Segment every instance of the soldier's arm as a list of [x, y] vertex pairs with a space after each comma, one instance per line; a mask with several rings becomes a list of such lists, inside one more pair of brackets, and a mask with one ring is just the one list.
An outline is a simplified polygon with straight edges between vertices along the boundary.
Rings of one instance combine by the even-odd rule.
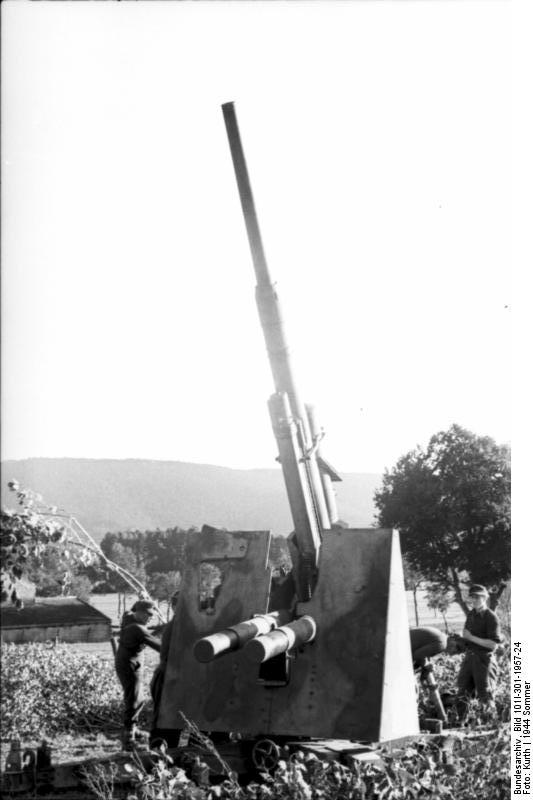
[[148, 632], [145, 628], [143, 631], [143, 643], [150, 647], [160, 653], [161, 645], [161, 641], [157, 638]]
[[492, 642], [494, 646], [489, 649], [495, 649], [498, 644], [503, 642], [503, 638], [501, 634], [500, 628], [500, 624], [497, 616], [493, 611], [487, 619], [486, 637], [487, 635], [486, 641]]
[[468, 615], [465, 621], [464, 627], [461, 636], [462, 639], [467, 641], [470, 640], [471, 634], [469, 629], [468, 626], [470, 618], [470, 615]]
[[484, 648], [490, 651], [494, 650], [497, 646], [498, 642], [488, 638], [483, 638], [473, 635], [466, 627], [463, 631], [463, 638]]

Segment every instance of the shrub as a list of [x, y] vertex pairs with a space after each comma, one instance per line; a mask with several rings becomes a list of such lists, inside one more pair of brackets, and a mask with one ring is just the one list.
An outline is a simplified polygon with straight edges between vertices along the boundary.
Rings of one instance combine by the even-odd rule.
[[1, 650], [1, 677], [2, 689], [1, 710], [3, 738], [24, 738], [92, 730], [94, 726], [114, 726], [120, 723], [121, 691], [112, 664], [92, 656], [83, 654], [66, 645], [38, 644], [17, 645], [3, 644]]
[[[446, 800], [469, 800], [481, 796], [486, 800], [504, 800], [510, 797], [509, 730], [501, 728], [488, 742], [464, 741], [452, 757], [444, 753], [437, 743], [400, 748], [393, 753], [382, 752], [380, 760], [372, 762], [354, 762], [349, 766], [340, 763], [320, 761], [314, 754], [298, 752], [280, 762], [272, 775], [263, 772], [260, 781], [241, 786], [229, 777], [214, 787], [188, 777], [182, 768], [174, 765], [163, 751], [150, 769], [146, 769], [137, 758], [125, 766], [132, 783], [132, 789], [128, 794], [128, 800], [375, 800], [421, 800], [427, 798]], [[101, 766], [87, 773], [87, 781], [100, 800], [114, 800], [112, 778], [105, 776]]]
[[[496, 683], [494, 694], [494, 708], [486, 708], [476, 700], [472, 700], [464, 721], [467, 726], [475, 727], [484, 726], [496, 726], [510, 721], [510, 656], [509, 645], [500, 645], [494, 656]], [[447, 655], [434, 658], [434, 674], [440, 692], [455, 695], [457, 691], [457, 677], [463, 655], [452, 656]], [[422, 718], [435, 716], [427, 692], [423, 689], [419, 694], [419, 714]], [[449, 723], [452, 728], [459, 720], [452, 709], [448, 711]]]
[[349, 767], [336, 762], [323, 762], [310, 755], [296, 754], [288, 762], [282, 761], [273, 776], [266, 776], [264, 785], [251, 784], [241, 796], [247, 800], [265, 800], [269, 798], [293, 798], [297, 800], [365, 800], [378, 797], [384, 800], [416, 800], [429, 797], [450, 800], [471, 800], [482, 795], [485, 800], [502, 800], [510, 796], [509, 731], [502, 729], [480, 753], [478, 744], [463, 747], [451, 761], [445, 759], [438, 745], [408, 747], [389, 755], [383, 752], [381, 762], [369, 763], [354, 763]]
[[[273, 775], [262, 774], [261, 781], [239, 786], [227, 768], [225, 781], [216, 786], [197, 785], [162, 753], [151, 769], [145, 769], [134, 755], [128, 769], [132, 785], [128, 800], [270, 800], [278, 798], [301, 800], [367, 800], [378, 797], [384, 800], [416, 800], [429, 797], [445, 800], [467, 800], [482, 796], [484, 800], [503, 800], [510, 796], [510, 732], [508, 724], [502, 725], [509, 708], [509, 653], [507, 648], [497, 655], [500, 682], [496, 694], [496, 709], [485, 713], [473, 701], [468, 720], [472, 727], [461, 736], [452, 754], [441, 748], [439, 736], [431, 743], [421, 740], [413, 745], [395, 748], [383, 747], [380, 761], [344, 766], [338, 762], [324, 763], [311, 754], [297, 753], [279, 764]], [[95, 723], [102, 727], [119, 724], [122, 697], [112, 664], [83, 654], [67, 645], [30, 644], [26, 645], [2, 645], [2, 717], [4, 738], [32, 738], [90, 730]], [[116, 797], [113, 776], [103, 764], [86, 770], [86, 782], [99, 800], [112, 800]], [[436, 678], [442, 690], [454, 689], [459, 657], [443, 657], [435, 660]], [[205, 736], [197, 737], [204, 750], [212, 753], [214, 749]], [[490, 732], [475, 734], [480, 723], [490, 726]]]

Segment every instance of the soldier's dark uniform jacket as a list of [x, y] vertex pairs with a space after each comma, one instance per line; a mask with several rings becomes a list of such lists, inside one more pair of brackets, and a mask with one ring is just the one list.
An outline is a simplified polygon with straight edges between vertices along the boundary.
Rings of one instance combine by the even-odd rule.
[[[478, 644], [465, 639], [466, 653], [457, 680], [459, 690], [463, 693], [472, 696], [476, 693], [480, 700], [490, 700], [492, 696], [493, 686], [495, 678], [495, 666], [492, 656], [492, 651]], [[495, 613], [490, 608], [485, 608], [478, 611], [474, 609], [470, 610], [466, 618], [464, 627], [474, 636], [499, 643], [503, 641], [500, 631], [499, 622]]]
[[142, 652], [147, 645], [159, 652], [161, 647], [161, 642], [148, 631], [147, 627], [139, 623], [134, 618], [131, 620], [127, 619], [120, 632], [119, 641], [119, 645], [117, 653], [117, 661], [142, 661]]

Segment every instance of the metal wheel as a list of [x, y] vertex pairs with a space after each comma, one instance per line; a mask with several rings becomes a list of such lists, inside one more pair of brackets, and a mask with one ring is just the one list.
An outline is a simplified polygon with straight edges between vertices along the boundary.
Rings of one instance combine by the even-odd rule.
[[252, 760], [255, 767], [259, 770], [271, 771], [276, 767], [279, 762], [281, 754], [281, 749], [275, 742], [269, 739], [261, 739], [256, 741], [252, 749]]

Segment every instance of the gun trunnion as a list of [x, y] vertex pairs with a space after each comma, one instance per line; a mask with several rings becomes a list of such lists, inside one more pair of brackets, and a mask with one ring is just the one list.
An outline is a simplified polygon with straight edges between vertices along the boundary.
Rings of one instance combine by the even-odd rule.
[[[319, 452], [322, 435], [312, 408], [302, 404], [296, 388], [278, 295], [268, 270], [233, 103], [225, 103], [222, 109], [257, 281], [256, 300], [276, 390], [268, 403], [294, 527], [290, 540], [293, 569], [289, 575], [273, 580], [268, 563], [271, 535], [269, 531], [227, 531], [207, 526], [187, 537], [184, 574], [173, 626], [161, 700], [156, 712], [155, 733], [171, 743], [183, 725], [181, 712], [204, 730], [215, 732], [240, 732], [251, 737], [268, 735], [321, 737], [381, 741], [418, 733], [415, 686], [410, 653], [407, 609], [398, 533], [389, 529], [351, 529], [339, 524], [332, 482], [341, 478]], [[217, 576], [206, 599], [206, 576]]]

